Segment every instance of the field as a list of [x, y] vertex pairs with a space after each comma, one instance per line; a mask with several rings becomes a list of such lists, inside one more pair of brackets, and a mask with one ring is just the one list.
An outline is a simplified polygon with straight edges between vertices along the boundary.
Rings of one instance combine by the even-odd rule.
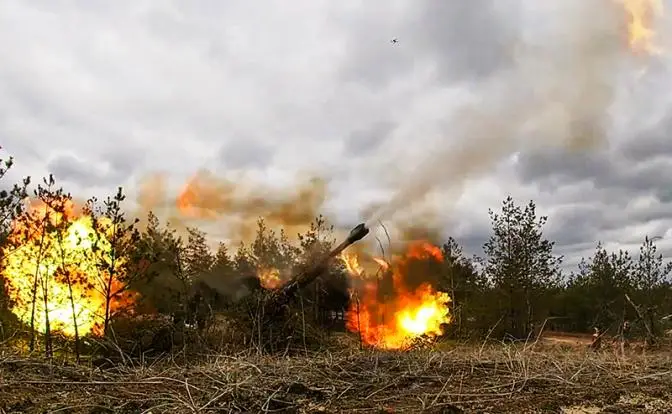
[[0, 413], [144, 413], [273, 412], [376, 413], [399, 412], [458, 413], [462, 412], [519, 413], [531, 412], [610, 413], [664, 412], [672, 410], [672, 352], [664, 349], [644, 352], [630, 347], [623, 356], [608, 348], [595, 353], [580, 345], [559, 344], [550, 337], [531, 344], [507, 344], [473, 345], [442, 343], [427, 349], [404, 352], [361, 350], [346, 337], [341, 350], [289, 356], [266, 356], [248, 352], [232, 355], [205, 355], [185, 361], [179, 354], [141, 363], [133, 362], [100, 368], [85, 364], [47, 362], [38, 358], [19, 357], [7, 350], [0, 355]]

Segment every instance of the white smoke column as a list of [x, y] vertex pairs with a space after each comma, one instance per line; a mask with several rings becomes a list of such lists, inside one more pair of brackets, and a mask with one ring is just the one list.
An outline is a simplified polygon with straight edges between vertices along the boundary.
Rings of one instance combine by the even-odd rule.
[[459, 195], [466, 180], [489, 171], [497, 162], [515, 152], [550, 147], [581, 151], [598, 149], [606, 144], [609, 126], [609, 110], [615, 95], [619, 65], [627, 54], [623, 9], [617, 2], [605, 0], [521, 0], [522, 23], [518, 45], [511, 45], [516, 57], [515, 64], [471, 89], [472, 98], [457, 110], [446, 114], [445, 134], [439, 147], [428, 148], [431, 152], [400, 186], [391, 200], [368, 217], [367, 226], [381, 219], [388, 219], [396, 212], [422, 201], [435, 187]]

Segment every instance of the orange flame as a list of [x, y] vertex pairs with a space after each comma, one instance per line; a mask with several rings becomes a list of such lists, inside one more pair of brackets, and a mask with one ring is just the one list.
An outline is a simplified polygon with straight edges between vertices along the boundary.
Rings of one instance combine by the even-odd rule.
[[389, 298], [385, 298], [381, 285], [385, 280], [365, 280], [360, 267], [352, 266], [359, 262], [351, 256], [341, 256], [351, 274], [359, 279], [356, 282], [364, 283], [360, 288], [355, 288], [357, 298], [349, 307], [346, 326], [351, 332], [359, 332], [364, 343], [384, 349], [402, 349], [408, 346], [412, 340], [425, 336], [434, 337], [442, 334], [442, 326], [451, 322], [448, 306], [451, 300], [446, 293], [438, 292], [428, 283], [422, 283], [415, 288], [408, 287], [409, 265], [413, 262], [443, 262], [443, 257], [439, 248], [425, 242], [415, 242], [410, 245], [408, 251], [402, 256], [394, 257], [391, 264], [381, 259], [376, 260], [384, 269], [391, 272], [392, 289]]
[[279, 270], [276, 268], [260, 268], [257, 272], [257, 276], [261, 284], [261, 286], [267, 289], [275, 289], [280, 287], [284, 282], [281, 277]]
[[656, 35], [653, 25], [656, 18], [662, 16], [664, 12], [664, 8], [662, 0], [619, 0], [622, 4], [627, 15], [628, 21], [627, 25], [629, 46], [633, 51], [642, 52], [648, 54], [660, 54], [662, 51], [658, 46], [654, 45], [654, 39]]
[[384, 259], [376, 258], [374, 256], [373, 260], [377, 263], [379, 264], [383, 271], [385, 271], [389, 269], [389, 265]]
[[364, 273], [364, 268], [360, 265], [359, 260], [356, 254], [354, 254], [343, 252], [340, 257], [346, 268], [349, 274], [355, 277], [361, 277]]
[[[5, 260], [2, 274], [9, 297], [12, 311], [20, 321], [29, 325], [32, 318], [37, 331], [46, 332], [48, 318], [50, 330], [71, 337], [75, 335], [75, 321], [79, 335], [102, 335], [107, 294], [105, 288], [110, 281], [109, 272], [102, 263], [110, 264], [112, 248], [104, 231], [95, 231], [91, 217], [79, 214], [70, 199], [57, 200], [58, 208], [52, 208], [38, 201], [32, 201], [29, 211], [15, 222], [2, 253]], [[124, 286], [117, 278], [113, 277], [110, 284], [110, 313], [129, 307], [135, 303], [135, 292], [123, 290]], [[118, 276], [126, 259], [122, 257], [115, 257], [114, 275]]]

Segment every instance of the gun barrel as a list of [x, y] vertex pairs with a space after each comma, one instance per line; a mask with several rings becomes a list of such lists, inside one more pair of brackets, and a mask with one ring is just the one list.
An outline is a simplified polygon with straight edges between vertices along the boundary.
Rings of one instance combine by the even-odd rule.
[[330, 260], [341, 254], [346, 248], [365, 237], [370, 231], [363, 222], [352, 229], [346, 239], [319, 260], [307, 270], [299, 274], [283, 286], [275, 291], [270, 300], [272, 308], [277, 308], [287, 302], [296, 291], [312, 282], [324, 272]]

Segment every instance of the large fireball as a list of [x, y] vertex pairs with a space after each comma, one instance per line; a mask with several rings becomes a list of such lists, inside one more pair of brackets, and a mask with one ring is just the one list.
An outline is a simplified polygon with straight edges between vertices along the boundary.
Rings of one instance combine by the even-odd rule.
[[421, 283], [412, 289], [409, 278], [410, 263], [420, 261], [439, 262], [443, 260], [441, 252], [437, 247], [425, 242], [414, 242], [403, 256], [394, 257], [391, 263], [378, 258], [373, 258], [380, 266], [383, 271], [391, 272], [392, 290], [387, 294], [380, 289], [385, 276], [372, 278], [367, 276], [357, 257], [351, 254], [345, 254], [341, 257], [354, 280], [353, 299], [347, 314], [347, 328], [353, 332], [359, 332], [364, 343], [383, 349], [402, 349], [408, 346], [414, 339], [425, 336], [434, 337], [442, 334], [442, 326], [451, 322], [448, 306], [451, 300], [447, 293], [436, 291], [430, 283]]
[[[10, 300], [11, 310], [21, 322], [29, 325], [32, 319], [36, 331], [46, 332], [48, 318], [50, 331], [58, 332], [71, 337], [75, 335], [75, 321], [79, 335], [102, 334], [106, 302], [106, 283], [111, 283], [111, 292], [117, 292], [121, 286], [117, 278], [110, 278], [102, 263], [109, 262], [112, 247], [105, 235], [94, 230], [91, 217], [77, 214], [73, 205], [69, 200], [59, 200], [61, 207], [56, 210], [41, 203], [34, 203], [26, 214], [15, 222], [7, 246], [3, 248], [4, 266], [2, 274]], [[111, 310], [117, 309], [125, 302], [130, 301], [130, 296], [117, 294], [111, 299]], [[125, 258], [115, 258], [115, 268], [121, 268]]]
[[284, 282], [281, 276], [280, 272], [277, 268], [267, 267], [260, 267], [257, 271], [257, 276], [260, 282], [261, 286], [267, 289], [276, 289], [280, 287]]

